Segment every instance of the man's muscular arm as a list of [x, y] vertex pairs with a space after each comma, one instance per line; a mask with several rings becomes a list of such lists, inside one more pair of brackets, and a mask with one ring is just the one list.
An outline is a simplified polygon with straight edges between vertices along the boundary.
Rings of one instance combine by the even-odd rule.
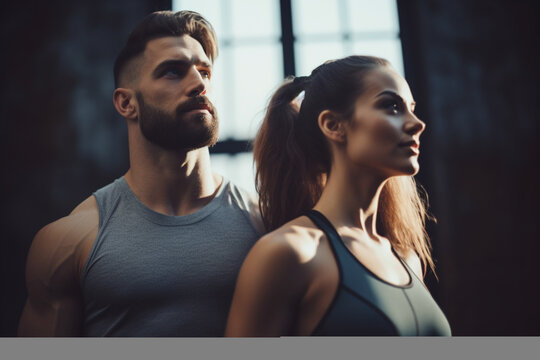
[[94, 197], [90, 197], [82, 203], [68, 216], [58, 220], [46, 226], [38, 232], [33, 241], [29, 251], [26, 269], [26, 281], [28, 296], [19, 324], [18, 336], [81, 336], [82, 308], [82, 302], [79, 283], [80, 274], [97, 233], [98, 225], [98, 216], [97, 205]]

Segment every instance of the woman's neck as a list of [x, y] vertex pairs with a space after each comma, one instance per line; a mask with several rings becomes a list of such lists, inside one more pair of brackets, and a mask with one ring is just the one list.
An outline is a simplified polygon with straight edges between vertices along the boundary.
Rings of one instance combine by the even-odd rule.
[[377, 215], [380, 193], [387, 179], [375, 173], [371, 170], [355, 167], [333, 166], [322, 194], [314, 209], [320, 211], [325, 214], [336, 228], [343, 226], [359, 228], [372, 238], [376, 240], [379, 236], [376, 229]]

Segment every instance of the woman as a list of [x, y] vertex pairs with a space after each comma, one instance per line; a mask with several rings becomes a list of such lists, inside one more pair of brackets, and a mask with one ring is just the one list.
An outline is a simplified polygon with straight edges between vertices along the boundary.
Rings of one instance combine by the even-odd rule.
[[[256, 178], [262, 216], [269, 233], [256, 243], [245, 260], [240, 271], [226, 329], [226, 336], [252, 336], [329, 335], [333, 336], [392, 335], [450, 335], [450, 327], [444, 315], [423, 284], [423, 266], [434, 268], [424, 227], [426, 212], [412, 176], [418, 172], [419, 138], [426, 125], [414, 115], [415, 103], [405, 80], [383, 59], [364, 56], [352, 56], [320, 65], [309, 77], [290, 78], [274, 94], [254, 144], [254, 155], [257, 167]], [[298, 96], [303, 90], [305, 94], [301, 103]]]

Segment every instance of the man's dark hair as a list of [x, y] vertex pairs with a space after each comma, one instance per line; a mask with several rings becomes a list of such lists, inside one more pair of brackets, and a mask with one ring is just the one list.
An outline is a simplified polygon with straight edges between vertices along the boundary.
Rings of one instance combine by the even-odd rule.
[[168, 11], [160, 11], [148, 14], [132, 32], [129, 37], [126, 44], [119, 54], [114, 65], [114, 72], [115, 88], [119, 87], [120, 83], [120, 77], [126, 66], [132, 59], [143, 53], [148, 42], [154, 39], [162, 37], [188, 35], [192, 37], [200, 43], [209, 59], [213, 62], [218, 54], [217, 39], [213, 28], [209, 22], [197, 12], [191, 11], [180, 11], [176, 12]]

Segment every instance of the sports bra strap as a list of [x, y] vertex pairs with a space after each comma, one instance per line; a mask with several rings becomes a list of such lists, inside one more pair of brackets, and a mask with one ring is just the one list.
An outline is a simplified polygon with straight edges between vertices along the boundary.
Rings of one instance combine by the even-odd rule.
[[341, 237], [335, 228], [329, 220], [320, 212], [311, 208], [306, 214], [314, 223], [316, 225], [326, 234], [333, 246], [337, 243], [342, 243]]
[[323, 214], [316, 210], [310, 209], [305, 215], [312, 220], [313, 223], [323, 231], [326, 235], [330, 244], [333, 253], [336, 258], [340, 272], [340, 274], [342, 270], [341, 259], [343, 255], [342, 253], [344, 249], [344, 244], [343, 244], [340, 236], [335, 228], [327, 218]]

